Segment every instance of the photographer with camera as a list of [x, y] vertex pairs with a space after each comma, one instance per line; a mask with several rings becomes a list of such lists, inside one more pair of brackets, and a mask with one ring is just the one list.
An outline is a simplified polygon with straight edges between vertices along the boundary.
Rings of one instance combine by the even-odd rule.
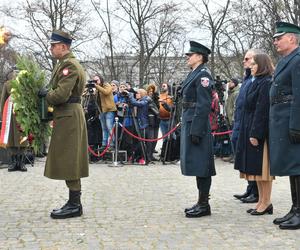
[[[157, 139], [158, 138], [159, 126], [160, 122], [159, 117], [159, 104], [160, 106], [159, 99], [159, 93], [158, 93], [156, 85], [152, 83], [148, 85], [147, 89], [147, 93], [150, 98], [151, 98], [151, 102], [149, 104], [148, 117], [149, 121], [148, 134], [149, 138], [153, 139]], [[157, 140], [149, 143], [150, 148], [149, 149], [149, 161], [159, 161], [153, 155], [155, 151], [155, 148], [157, 144]]]
[[[152, 99], [148, 96], [146, 90], [142, 89], [138, 89], [136, 95], [136, 100], [134, 97], [133, 93], [129, 92], [126, 89], [125, 91], [128, 95], [129, 104], [133, 106], [133, 107], [137, 107], [137, 117], [136, 115], [137, 120], [136, 129], [140, 131], [136, 131], [138, 135], [144, 138], [149, 138], [148, 135], [149, 118], [148, 117], [149, 103], [151, 103]], [[146, 145], [142, 140], [140, 144], [137, 143], [133, 145], [136, 147], [134, 148], [135, 154], [135, 160], [137, 160], [139, 164], [147, 164], [149, 163], [149, 159], [151, 159], [151, 148], [150, 143], [146, 143]]]
[[112, 85], [112, 90], [115, 102], [116, 103], [117, 94], [119, 93], [119, 81], [115, 80], [112, 80], [110, 83], [111, 87]]
[[[128, 130], [133, 133], [135, 132], [134, 130], [132, 114], [132, 109], [129, 104], [128, 94], [126, 90], [127, 90], [127, 85], [125, 82], [121, 82], [119, 86], [119, 91], [117, 95], [115, 96], [115, 100], [117, 108], [117, 115], [119, 119], [119, 122]], [[127, 151], [128, 161], [131, 162], [133, 158], [133, 144], [135, 143], [135, 139], [126, 133], [125, 134], [123, 130], [122, 131], [119, 138], [120, 142], [120, 146], [118, 147], [122, 150], [126, 150]]]
[[[169, 90], [170, 88], [168, 84], [167, 83], [163, 83], [161, 86], [159, 98], [159, 109], [160, 129], [162, 133], [162, 135], [165, 135], [169, 130], [170, 121], [171, 117], [171, 111], [174, 106], [172, 97], [169, 94]], [[165, 137], [164, 142], [166, 139]]]
[[[96, 89], [95, 80], [89, 80], [85, 86], [85, 88], [84, 92], [82, 96], [82, 105], [84, 110], [85, 118], [87, 126], [88, 138], [88, 144], [93, 151], [97, 152], [101, 146], [102, 140], [102, 131], [101, 124], [99, 119], [100, 109], [97, 103]], [[91, 153], [89, 153], [89, 158], [91, 164], [100, 160], [100, 157], [95, 156]]]
[[[112, 86], [108, 83], [104, 83], [104, 80], [102, 76], [96, 75], [93, 79], [95, 82], [97, 97], [98, 104], [100, 108], [100, 120], [102, 128], [102, 145], [101, 150], [105, 150], [104, 149], [107, 145], [110, 133], [112, 132], [112, 129], [114, 124], [114, 120], [116, 108], [115, 101], [114, 103], [113, 91]], [[111, 143], [110, 148], [114, 148], [114, 140], [112, 140]]]

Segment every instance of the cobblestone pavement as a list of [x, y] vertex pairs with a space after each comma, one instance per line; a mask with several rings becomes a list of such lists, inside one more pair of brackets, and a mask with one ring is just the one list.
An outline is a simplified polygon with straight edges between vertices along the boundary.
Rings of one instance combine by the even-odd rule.
[[197, 192], [194, 177], [186, 177], [181, 175], [179, 166], [158, 164], [146, 166], [138, 166], [110, 167], [106, 164], [90, 164], [90, 177], [82, 179], [83, 193], [82, 199], [84, 211], [83, 217], [63, 220], [54, 220], [49, 217], [49, 212], [54, 208], [63, 205], [67, 197], [67, 190], [63, 181], [51, 180], [43, 177], [44, 159], [39, 158], [34, 167], [29, 167], [27, 173], [17, 172], [8, 173], [6, 168], [0, 170], [0, 249], [42, 249], [46, 250], [67, 249], [300, 249], [300, 230], [292, 231], [283, 231], [271, 223], [273, 219], [286, 213], [290, 208], [290, 200], [288, 178], [277, 178], [274, 182], [272, 199], [274, 207], [274, 214], [254, 217], [245, 212], [251, 205], [243, 204], [233, 198], [232, 194], [244, 192], [247, 183], [240, 179], [232, 164], [228, 164], [216, 159], [217, 171], [218, 175], [213, 178], [211, 201], [212, 215], [200, 218], [185, 218], [183, 211], [184, 207], [191, 205], [196, 201]]

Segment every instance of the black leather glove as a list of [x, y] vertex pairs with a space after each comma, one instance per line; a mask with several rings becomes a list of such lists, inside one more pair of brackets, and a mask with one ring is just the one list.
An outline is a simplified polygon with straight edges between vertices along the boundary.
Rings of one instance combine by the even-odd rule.
[[178, 86], [176, 90], [176, 95], [179, 97], [181, 97], [182, 91], [181, 93], [182, 86]]
[[290, 141], [292, 144], [296, 144], [300, 143], [300, 131], [291, 129], [289, 131], [289, 137]]
[[200, 144], [200, 140], [201, 138], [200, 137], [195, 135], [191, 135], [191, 142], [196, 145]]
[[48, 91], [49, 90], [44, 87], [42, 87], [38, 92], [38, 97], [40, 97], [41, 98], [46, 96], [48, 92]]

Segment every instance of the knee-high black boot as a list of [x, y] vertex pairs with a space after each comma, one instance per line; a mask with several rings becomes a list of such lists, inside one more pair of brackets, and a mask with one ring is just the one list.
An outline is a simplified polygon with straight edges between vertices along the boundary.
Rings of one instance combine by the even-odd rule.
[[300, 229], [300, 176], [294, 176], [295, 182], [295, 187], [296, 201], [293, 207], [293, 213], [291, 217], [287, 220], [281, 223], [279, 226], [280, 229], [288, 229], [292, 230], [296, 229]]
[[196, 203], [192, 206], [188, 208], [185, 208], [184, 212], [186, 213], [187, 212], [194, 209], [198, 206], [199, 206], [200, 202], [201, 192], [202, 191], [198, 190], [198, 199], [197, 203]]
[[80, 197], [81, 195], [81, 191], [75, 191], [69, 190], [69, 201], [60, 209], [54, 210], [52, 211], [50, 216], [54, 219], [63, 219], [68, 218], [81, 216], [82, 214], [82, 206]]
[[18, 170], [23, 171], [21, 172], [26, 172], [27, 170], [26, 166], [25, 165], [25, 155], [23, 151], [22, 153], [20, 153], [17, 155], [18, 159], [17, 164], [18, 162], [17, 166], [18, 164]]
[[12, 155], [11, 158], [11, 162], [8, 167], [8, 171], [10, 172], [19, 170], [18, 169], [17, 162], [17, 155]]
[[199, 217], [209, 215], [211, 214], [210, 206], [208, 202], [209, 198], [209, 194], [211, 183], [211, 177], [200, 177], [196, 176], [197, 187], [199, 191], [199, 196], [198, 201], [194, 206], [189, 209], [185, 211], [186, 215], [186, 217]]
[[209, 199], [209, 194], [207, 193], [201, 192], [199, 202], [199, 204], [192, 209], [187, 211], [186, 213], [186, 217], [192, 218], [196, 217], [200, 217], [204, 216], [211, 215], [211, 211], [210, 206], [208, 201]]
[[283, 222], [288, 220], [293, 216], [294, 212], [294, 207], [296, 203], [296, 191], [295, 176], [290, 176], [290, 189], [292, 201], [292, 206], [290, 210], [285, 216], [274, 219], [273, 223], [277, 225], [281, 224]]

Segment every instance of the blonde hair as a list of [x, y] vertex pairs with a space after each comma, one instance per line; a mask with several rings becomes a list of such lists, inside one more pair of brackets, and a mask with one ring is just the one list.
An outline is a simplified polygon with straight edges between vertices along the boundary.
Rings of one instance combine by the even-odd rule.
[[144, 89], [138, 89], [137, 92], [138, 93], [142, 96], [140, 97], [143, 97], [147, 95], [147, 91]]

